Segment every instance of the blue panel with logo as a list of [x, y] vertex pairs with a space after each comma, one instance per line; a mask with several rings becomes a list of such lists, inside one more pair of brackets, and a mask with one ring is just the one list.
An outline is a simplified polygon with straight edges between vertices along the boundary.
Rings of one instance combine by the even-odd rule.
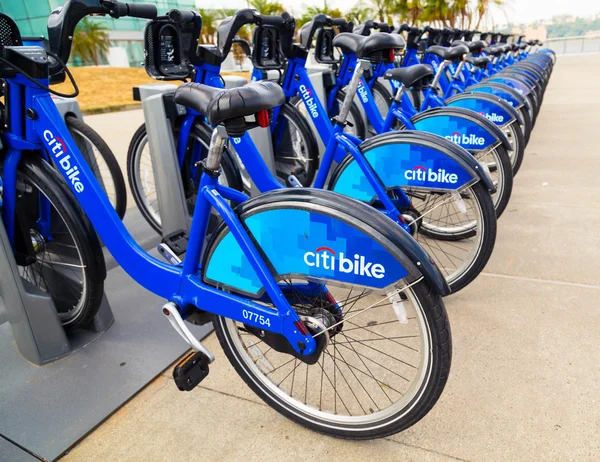
[[[381, 180], [386, 188], [401, 187], [421, 187], [429, 189], [454, 190], [471, 181], [473, 176], [455, 160], [444, 153], [429, 147], [405, 143], [396, 143], [378, 146], [367, 151], [365, 157]], [[333, 190], [358, 200], [369, 202], [375, 198], [376, 194], [356, 162], [351, 162], [338, 177]]]
[[[415, 129], [439, 135], [455, 143], [468, 150], [480, 150], [497, 143], [496, 139], [488, 130], [472, 120], [454, 115], [440, 114], [433, 114], [419, 120], [414, 123]], [[424, 115], [422, 113], [416, 117], [419, 118]]]
[[[336, 218], [315, 212], [296, 209], [279, 209], [260, 212], [245, 219], [245, 223], [256, 242], [279, 275], [293, 274], [326, 279], [376, 288], [384, 288], [407, 276], [409, 272], [383, 246], [357, 229]], [[205, 278], [210, 281], [219, 283], [252, 294], [257, 294], [262, 290], [262, 286], [250, 263], [231, 234], [227, 234], [218, 245], [206, 267]]]
[[447, 105], [451, 107], [459, 107], [472, 110], [482, 115], [495, 124], [501, 126], [513, 121], [514, 119], [502, 106], [496, 103], [473, 96], [469, 98], [462, 98], [452, 101], [447, 102]]

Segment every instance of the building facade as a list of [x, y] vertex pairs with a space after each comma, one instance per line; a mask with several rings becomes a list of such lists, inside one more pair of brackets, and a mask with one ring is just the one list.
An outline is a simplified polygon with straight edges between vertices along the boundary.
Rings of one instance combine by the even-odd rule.
[[[128, 65], [138, 67], [143, 63], [143, 31], [146, 20], [126, 17], [118, 19], [108, 17], [93, 17], [92, 21], [99, 21], [107, 27], [110, 41], [113, 49], [106, 58], [104, 64], [109, 64], [111, 55], [120, 56], [124, 53], [115, 53], [115, 51], [124, 51]], [[47, 36], [47, 23], [48, 17], [53, 10], [63, 5], [66, 0], [0, 0], [0, 11], [14, 19], [18, 26], [22, 36]], [[160, 16], [170, 10], [176, 8], [184, 10], [195, 10], [196, 0], [125, 0], [129, 3], [154, 3], [157, 7]], [[76, 59], [72, 64], [77, 65]]]

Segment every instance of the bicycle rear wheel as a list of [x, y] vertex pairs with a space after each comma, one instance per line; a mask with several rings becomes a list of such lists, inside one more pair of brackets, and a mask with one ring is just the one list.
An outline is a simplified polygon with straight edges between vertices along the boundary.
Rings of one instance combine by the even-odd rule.
[[[356, 439], [384, 437], [406, 429], [424, 417], [438, 399], [446, 383], [451, 361], [450, 329], [442, 300], [422, 278], [408, 280], [400, 279], [381, 290], [345, 282], [334, 274], [326, 280], [294, 274], [274, 274], [285, 297], [300, 317], [317, 320], [325, 328], [329, 339], [316, 363], [310, 365], [288, 354], [269, 347], [257, 329], [250, 329], [242, 323], [221, 317], [214, 318], [215, 331], [226, 355], [237, 372], [253, 391], [278, 412], [306, 427], [334, 436]], [[386, 246], [394, 244], [386, 238], [391, 229], [395, 235], [404, 233], [381, 215], [358, 203], [339, 197], [337, 205], [328, 207], [324, 200], [319, 202], [320, 215], [331, 214], [346, 224]], [[283, 205], [267, 204], [256, 198], [235, 210], [247, 224], [255, 214], [263, 213], [266, 208], [290, 207], [289, 197]], [[229, 231], [225, 228], [217, 233], [209, 248], [207, 261], [220, 260], [220, 254], [213, 253], [218, 244], [229, 237]], [[259, 299], [267, 306], [276, 309], [267, 295]], [[303, 210], [303, 204], [293, 200], [294, 211]], [[333, 236], [344, 231], [327, 228]], [[319, 226], [326, 226], [327, 220], [319, 217]], [[346, 249], [352, 254], [350, 240]], [[258, 243], [263, 238], [255, 235]], [[300, 233], [307, 233], [303, 226]]]
[[[72, 330], [86, 326], [92, 321], [100, 306], [103, 296], [103, 284], [106, 274], [103, 253], [97, 236], [88, 220], [63, 180], [51, 166], [37, 157], [27, 156], [20, 163], [17, 188], [17, 228], [15, 232], [16, 261], [22, 278], [51, 297], [63, 326]], [[44, 209], [48, 212], [42, 218], [39, 212]], [[0, 162], [0, 173], [3, 173], [3, 162]]]
[[82, 121], [75, 117], [67, 115], [65, 121], [70, 133], [84, 157], [88, 162], [98, 181], [104, 190], [120, 218], [123, 219], [127, 206], [127, 193], [124, 178], [119, 165], [112, 151], [107, 144], [96, 131]]

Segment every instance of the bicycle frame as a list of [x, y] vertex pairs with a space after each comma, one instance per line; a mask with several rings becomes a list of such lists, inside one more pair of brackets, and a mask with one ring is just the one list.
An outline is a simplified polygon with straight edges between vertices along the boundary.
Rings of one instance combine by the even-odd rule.
[[[225, 200], [240, 201], [247, 196], [219, 184], [217, 179], [207, 174], [202, 176], [184, 262], [177, 266], [170, 266], [156, 259], [143, 250], [133, 239], [119, 218], [71, 136], [47, 90], [41, 89], [20, 75], [7, 79], [7, 104], [10, 126], [2, 138], [7, 146], [3, 176], [3, 203], [2, 216], [11, 243], [14, 247], [17, 167], [24, 151], [37, 151], [47, 160], [53, 158], [59, 172], [67, 183], [104, 243], [116, 260], [131, 277], [151, 292], [176, 303], [181, 316], [186, 316], [188, 306], [210, 306], [210, 312], [266, 330], [284, 335], [297, 352], [308, 355], [315, 351], [316, 343], [311, 335], [303, 335], [295, 324], [301, 320], [286, 300], [280, 287], [274, 279], [269, 268], [244, 227]], [[202, 282], [200, 276], [202, 272], [201, 259], [209, 217], [213, 206], [223, 219], [246, 256], [277, 311], [273, 311], [254, 301], [221, 291]], [[50, 204], [47, 200], [42, 202], [38, 224], [39, 230], [49, 239]], [[40, 83], [47, 87], [48, 79], [39, 79]], [[300, 344], [306, 347], [302, 350], [298, 349]]]
[[[319, 170], [314, 181], [313, 188], [325, 189], [328, 176], [334, 161], [339, 163], [350, 152], [375, 191], [383, 207], [382, 212], [409, 232], [409, 226], [400, 218], [397, 206], [410, 206], [410, 200], [402, 191], [398, 191], [399, 197], [393, 200], [388, 195], [385, 188], [358, 147], [362, 140], [344, 133], [343, 126], [331, 123], [325, 109], [319, 100], [305, 68], [306, 60], [298, 57], [289, 59], [282, 86], [287, 101], [297, 94], [301, 97], [326, 147]], [[280, 183], [270, 172], [249, 134], [231, 140], [248, 173], [259, 190], [264, 192], [283, 187]], [[197, 67], [195, 81], [217, 87], [223, 87], [217, 67], [204, 64]], [[184, 120], [189, 128], [180, 132], [178, 152], [185, 148], [191, 127], [199, 114], [189, 114]], [[275, 129], [280, 109], [274, 107], [271, 130]]]

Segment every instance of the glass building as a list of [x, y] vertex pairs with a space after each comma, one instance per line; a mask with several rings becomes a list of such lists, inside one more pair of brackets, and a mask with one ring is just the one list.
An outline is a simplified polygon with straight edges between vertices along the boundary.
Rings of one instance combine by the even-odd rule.
[[[64, 4], [66, 0], [0, 0], [0, 11], [6, 14], [16, 21], [22, 36], [47, 36], [47, 23], [48, 17], [53, 10]], [[131, 66], [140, 66], [143, 60], [143, 31], [146, 20], [126, 17], [118, 19], [107, 17], [93, 17], [92, 20], [101, 22], [107, 27], [109, 38], [111, 42], [111, 47], [120, 47], [125, 49]], [[157, 5], [159, 15], [164, 14], [171, 9], [175, 8], [191, 10], [195, 10], [196, 0], [124, 0], [128, 3], [153, 3]]]

